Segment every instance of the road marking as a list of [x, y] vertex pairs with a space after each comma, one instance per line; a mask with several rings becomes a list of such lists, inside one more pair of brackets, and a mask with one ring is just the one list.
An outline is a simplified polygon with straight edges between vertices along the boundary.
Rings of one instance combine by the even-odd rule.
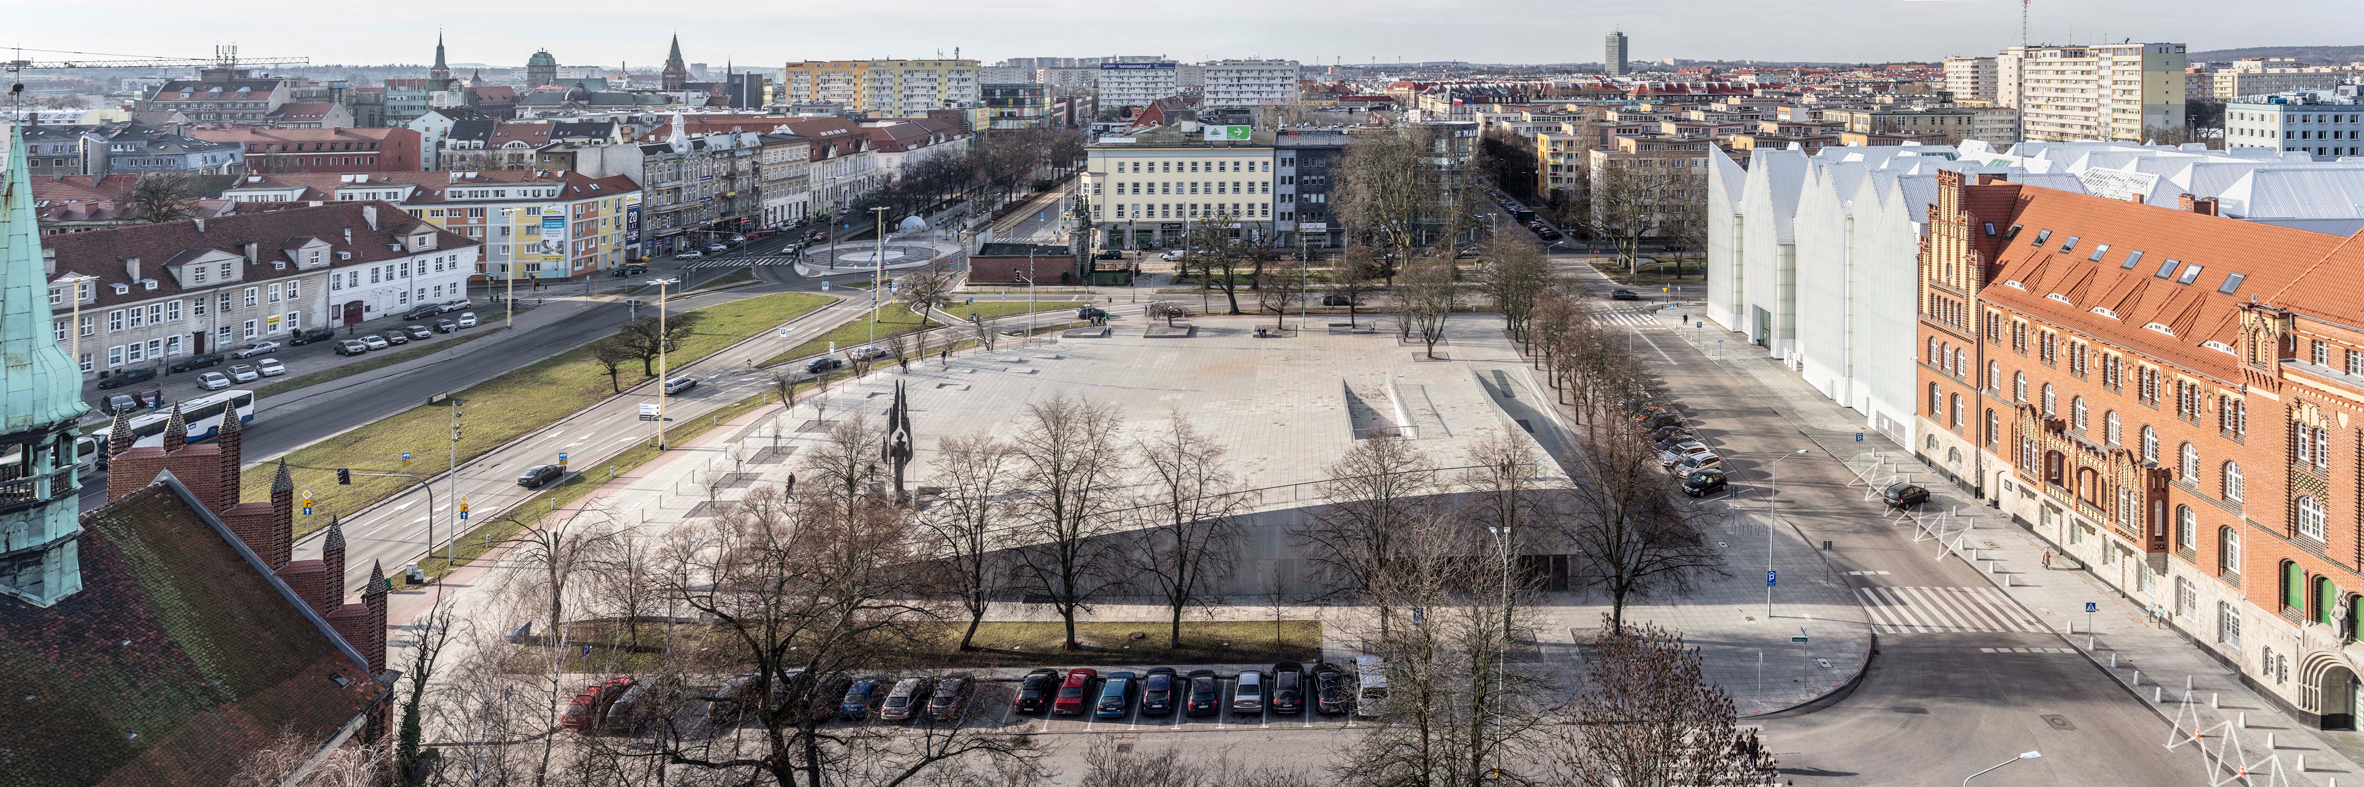
[[2068, 654], [2077, 653], [2077, 649], [2069, 648], [2052, 647], [2048, 648], [1979, 648], [1980, 653], [2001, 654]]
[[1885, 576], [1891, 573], [1887, 571], [1849, 571], [1845, 574], [1852, 576]]
[[1873, 618], [1875, 631], [1888, 633], [1945, 632], [2014, 632], [2041, 633], [2049, 630], [2019, 610], [1999, 589], [1991, 588], [1873, 586], [1858, 588], [1862, 602]]

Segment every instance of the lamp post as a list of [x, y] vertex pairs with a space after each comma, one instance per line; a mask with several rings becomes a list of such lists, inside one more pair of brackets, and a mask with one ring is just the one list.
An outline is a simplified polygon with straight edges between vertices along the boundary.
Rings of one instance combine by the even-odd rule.
[[[1489, 526], [1487, 530], [1495, 536], [1500, 548], [1503, 589], [1502, 602], [1505, 614], [1504, 640], [1497, 652], [1496, 693], [1497, 717], [1503, 716], [1506, 699], [1506, 663], [1507, 651], [1511, 643], [1511, 604], [1509, 588], [1508, 539], [1512, 535], [1508, 526], [1497, 527]], [[1496, 773], [1500, 772], [1503, 767], [1501, 748], [1496, 747], [1497, 760]]]
[[[511, 244], [509, 258], [504, 265], [505, 292], [504, 299], [505, 305], [504, 330], [513, 330], [514, 306], [514, 286], [516, 269], [520, 256], [517, 250], [523, 244]], [[513, 219], [516, 208], [502, 208], [503, 217], [509, 220], [514, 236], [522, 237], [522, 233], [515, 233]]]
[[1036, 304], [1035, 281], [1032, 277], [1031, 262], [1031, 257], [1029, 270], [1018, 274], [1028, 284], [1029, 324], [1025, 342], [1030, 344], [1036, 329]]
[[667, 450], [664, 428], [668, 368], [667, 363], [668, 335], [666, 317], [668, 286], [679, 280], [670, 278], [659, 278], [646, 283], [660, 287], [658, 334], [656, 338], [659, 347], [658, 372], [657, 378], [659, 382], [657, 402], [658, 406], [656, 424], [656, 444], [659, 451]]
[[1773, 560], [1774, 532], [1777, 520], [1778, 464], [1786, 459], [1809, 453], [1808, 449], [1801, 449], [1775, 460], [1769, 467], [1771, 491], [1768, 495], [1767, 562], [1768, 579], [1767, 590], [1766, 618], [1769, 623], [1772, 617], [1773, 593]]
[[2020, 754], [2011, 759], [1966, 777], [1962, 785], [1966, 787], [1972, 779], [2004, 767], [2017, 761], [2038, 759], [2042, 756], [2039, 751], [2029, 751]]
[[870, 343], [875, 344], [879, 311], [882, 306], [882, 293], [885, 287], [884, 266], [884, 242], [886, 235], [884, 224], [884, 217], [889, 208], [885, 206], [871, 207], [876, 223], [876, 252], [874, 260], [874, 278], [871, 290], [873, 306], [870, 322]]

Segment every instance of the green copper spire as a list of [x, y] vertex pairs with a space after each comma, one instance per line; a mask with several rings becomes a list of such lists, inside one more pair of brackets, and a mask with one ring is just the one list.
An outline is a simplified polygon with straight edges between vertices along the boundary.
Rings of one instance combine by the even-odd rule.
[[39, 239], [21, 130], [11, 123], [5, 173], [0, 175], [0, 435], [47, 428], [62, 422], [70, 423], [87, 409], [80, 396], [81, 379], [67, 355], [54, 338], [48, 295], [48, 280]]

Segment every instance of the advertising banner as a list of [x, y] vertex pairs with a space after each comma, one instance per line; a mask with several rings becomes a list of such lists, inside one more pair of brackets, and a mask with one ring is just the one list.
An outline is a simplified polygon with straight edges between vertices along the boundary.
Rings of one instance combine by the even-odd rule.
[[1251, 137], [1252, 126], [1227, 126], [1207, 125], [1202, 127], [1204, 136], [1203, 141], [1213, 142], [1226, 141], [1249, 141]]
[[543, 262], [564, 262], [567, 257], [567, 218], [564, 206], [552, 205], [544, 207], [541, 217], [541, 235], [540, 250]]
[[625, 198], [625, 241], [627, 245], [639, 243], [641, 230], [641, 200], [639, 194], [631, 194]]

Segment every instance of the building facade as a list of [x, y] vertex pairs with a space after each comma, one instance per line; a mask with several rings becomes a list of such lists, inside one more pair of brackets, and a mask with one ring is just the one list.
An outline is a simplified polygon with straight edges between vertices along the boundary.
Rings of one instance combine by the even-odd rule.
[[2226, 104], [2224, 142], [2229, 149], [2254, 148], [2307, 153], [2319, 160], [2364, 154], [2364, 87], [2349, 85], [2332, 90], [2297, 92], [2271, 96], [2252, 96]]
[[1241, 107], [1274, 106], [1296, 103], [1299, 66], [1297, 60], [1269, 60], [1224, 60], [1210, 61], [1203, 64], [1205, 82], [1202, 91], [1201, 107]]
[[1100, 63], [1097, 82], [1101, 107], [1142, 107], [1161, 99], [1173, 97], [1180, 94], [1176, 62], [1157, 57], [1126, 57]]
[[270, 113], [289, 101], [290, 81], [272, 77], [254, 78], [248, 71], [225, 69], [205, 69], [197, 80], [171, 80], [160, 86], [137, 106], [142, 112], [177, 112], [196, 123], [261, 124]]
[[1047, 119], [1049, 87], [1035, 83], [982, 84], [981, 91], [985, 130], [1030, 129], [1046, 127]]
[[1997, 87], [1998, 83], [1997, 58], [1989, 57], [1948, 57], [1943, 62], [1946, 89], [1954, 101], [1997, 101]]
[[872, 117], [906, 117], [920, 115], [931, 109], [974, 107], [980, 99], [977, 60], [866, 60], [862, 61], [807, 61], [787, 64], [780, 84], [784, 103], [833, 102]]
[[190, 135], [207, 142], [237, 146], [243, 151], [245, 170], [255, 173], [335, 173], [414, 172], [421, 170], [420, 132], [405, 128], [271, 129], [252, 128], [196, 129]]
[[2184, 44], [2165, 43], [2008, 47], [1997, 59], [1998, 86], [2004, 104], [2020, 111], [2026, 140], [2063, 142], [2091, 140], [2142, 142], [2159, 130], [2185, 125], [2187, 59]]
[[[630, 177], [619, 175], [597, 178], [566, 171], [499, 170], [495, 171], [441, 171], [364, 175], [293, 175], [253, 176], [223, 192], [221, 197], [243, 203], [303, 202], [314, 204], [376, 200], [391, 203], [437, 227], [484, 244], [477, 273], [487, 279], [560, 279], [612, 270], [626, 261], [627, 206], [639, 199], [639, 189]], [[563, 228], [551, 217], [564, 217]]]
[[1106, 138], [1088, 147], [1086, 185], [1094, 237], [1104, 249], [1159, 249], [1182, 244], [1191, 225], [1217, 219], [1234, 221], [1242, 238], [1261, 239], [1274, 228], [1275, 146], [1272, 132], [1254, 132], [1241, 141], [1168, 126], [1149, 130], [1129, 138]]
[[1339, 129], [1283, 129], [1275, 132], [1274, 229], [1279, 235], [1277, 245], [1307, 249], [1328, 249], [1344, 246], [1345, 233], [1334, 203], [1338, 174], [1351, 136]]
[[787, 132], [761, 135], [761, 163], [762, 227], [768, 228], [797, 224], [811, 217], [811, 141]]
[[1603, 67], [1605, 73], [1610, 76], [1624, 76], [1630, 74], [1628, 40], [1627, 36], [1620, 31], [1614, 31], [1605, 37]]
[[2198, 76], [2205, 81], [2205, 91], [2197, 97], [2229, 102], [2248, 97], [2302, 91], [2326, 91], [2364, 79], [2364, 66], [2302, 66], [2294, 59], [2245, 58], [2233, 61], [2228, 68], [2199, 70]]

